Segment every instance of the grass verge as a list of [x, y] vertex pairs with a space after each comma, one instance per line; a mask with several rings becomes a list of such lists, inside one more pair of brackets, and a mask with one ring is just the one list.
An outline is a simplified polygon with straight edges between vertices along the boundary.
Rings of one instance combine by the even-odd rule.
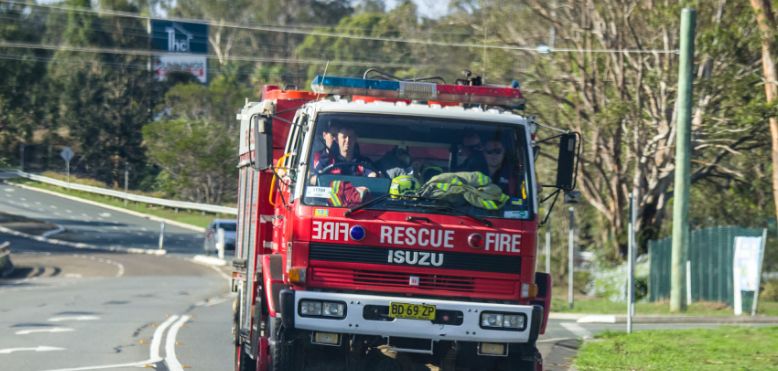
[[178, 212], [158, 206], [145, 204], [136, 204], [130, 201], [125, 208], [123, 200], [105, 196], [73, 190], [69, 190], [59, 187], [22, 178], [15, 178], [10, 180], [11, 182], [37, 188], [51, 191], [100, 203], [133, 211], [151, 215], [184, 223], [203, 228], [207, 228], [211, 221], [216, 218], [234, 219], [235, 215], [215, 214], [202, 214], [198, 211], [192, 211], [182, 210]]
[[735, 327], [727, 326], [714, 329], [664, 330], [638, 331], [630, 335], [623, 332], [608, 331], [597, 335], [595, 340], [587, 343], [579, 352], [574, 364], [581, 371], [598, 370], [769, 370], [778, 369], [778, 327]]
[[[605, 299], [575, 300], [573, 309], [569, 308], [568, 301], [560, 298], [552, 298], [551, 308], [551, 312], [568, 313], [607, 314], [626, 314], [627, 310], [627, 304], [614, 302]], [[734, 315], [733, 309], [727, 306], [723, 303], [713, 302], [697, 302], [689, 306], [685, 315], [719, 315], [723, 316]], [[640, 303], [636, 304], [635, 311], [635, 315], [654, 315], [671, 314], [669, 310], [669, 302], [659, 302], [657, 303]], [[778, 302], [774, 302], [760, 301], [757, 310], [757, 314], [774, 315], [778, 315]]]

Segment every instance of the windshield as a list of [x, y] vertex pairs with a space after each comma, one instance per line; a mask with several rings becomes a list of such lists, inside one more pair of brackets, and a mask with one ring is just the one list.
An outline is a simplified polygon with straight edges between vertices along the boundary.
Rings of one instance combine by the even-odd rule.
[[304, 193], [304, 201], [307, 205], [354, 208], [373, 200], [366, 208], [373, 209], [436, 213], [467, 214], [494, 218], [531, 219], [526, 158], [526, 135], [522, 126], [489, 122], [387, 115], [328, 113], [318, 115], [314, 131], [315, 138]]
[[225, 231], [234, 232], [236, 231], [236, 223], [223, 222], [219, 224], [219, 228], [221, 228], [225, 230]]

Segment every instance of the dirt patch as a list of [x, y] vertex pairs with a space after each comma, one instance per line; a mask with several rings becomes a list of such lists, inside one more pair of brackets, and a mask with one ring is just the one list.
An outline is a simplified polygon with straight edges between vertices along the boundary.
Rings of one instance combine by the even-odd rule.
[[59, 228], [60, 227], [55, 224], [28, 218], [21, 216], [0, 212], [0, 226], [20, 232], [35, 235], [40, 235], [46, 232]]

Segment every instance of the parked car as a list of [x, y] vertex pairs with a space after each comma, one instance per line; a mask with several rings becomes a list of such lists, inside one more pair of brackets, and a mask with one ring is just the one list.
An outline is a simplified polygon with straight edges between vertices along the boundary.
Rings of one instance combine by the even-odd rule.
[[210, 255], [212, 253], [217, 253], [217, 232], [220, 228], [224, 229], [224, 235], [225, 251], [231, 250], [235, 251], [236, 231], [236, 220], [228, 219], [214, 219], [206, 230], [204, 240], [204, 247], [206, 255]]

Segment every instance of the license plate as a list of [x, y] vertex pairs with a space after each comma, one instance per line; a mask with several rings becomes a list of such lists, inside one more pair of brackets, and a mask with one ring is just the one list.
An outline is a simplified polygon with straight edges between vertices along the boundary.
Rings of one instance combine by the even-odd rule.
[[389, 317], [405, 319], [428, 320], [434, 320], [436, 312], [436, 308], [434, 305], [398, 303], [391, 302], [390, 305]]

